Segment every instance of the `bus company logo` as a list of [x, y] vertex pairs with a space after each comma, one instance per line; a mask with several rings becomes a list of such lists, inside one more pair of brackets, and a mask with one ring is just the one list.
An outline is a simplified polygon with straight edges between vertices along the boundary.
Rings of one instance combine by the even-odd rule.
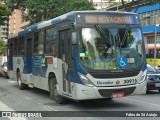
[[113, 84], [113, 82], [109, 81], [101, 82], [103, 81], [97, 81], [97, 85], [102, 85]]
[[118, 79], [116, 82], [117, 85], [121, 83], [120, 82]]

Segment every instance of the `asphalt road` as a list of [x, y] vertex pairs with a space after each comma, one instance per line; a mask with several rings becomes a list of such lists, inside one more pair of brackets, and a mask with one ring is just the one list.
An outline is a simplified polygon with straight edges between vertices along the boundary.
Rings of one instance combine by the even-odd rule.
[[[130, 96], [119, 98], [114, 99], [109, 101], [103, 100], [82, 101], [80, 102], [70, 101], [66, 104], [62, 105], [57, 104], [52, 100], [49, 97], [49, 93], [45, 91], [38, 89], [34, 88], [32, 89], [20, 90], [18, 89], [17, 82], [15, 81], [9, 80], [11, 79], [0, 78], [0, 111], [53, 111], [50, 115], [54, 115], [53, 114], [57, 116], [59, 112], [62, 117], [54, 117], [34, 118], [30, 117], [30, 118], [23, 116], [21, 118], [17, 117], [1, 117], [0, 120], [33, 120], [31, 119], [38, 120], [55, 120], [59, 119], [66, 120], [74, 120], [75, 118], [78, 120], [82, 120], [80, 119], [87, 120], [120, 120], [159, 120], [160, 118], [160, 117], [156, 117], [156, 115], [154, 111], [158, 111], [160, 116], [160, 95], [158, 91], [150, 91], [148, 94], [144, 95]], [[146, 115], [145, 111], [149, 112], [150, 115], [151, 113], [151, 117], [142, 117], [143, 113]], [[135, 117], [133, 116], [137, 113], [133, 113], [133, 111], [138, 112], [138, 114], [141, 114], [140, 117]], [[119, 117], [103, 117], [107, 114], [108, 114], [112, 116], [119, 116]], [[121, 117], [118, 114], [124, 114], [128, 117]], [[74, 117], [70, 116], [75, 116], [78, 114], [80, 116]], [[86, 112], [84, 111], [94, 111], [92, 112]], [[86, 114], [86, 117], [80, 117], [84, 115], [85, 116]], [[64, 117], [69, 115], [70, 117]], [[71, 111], [69, 112], [65, 112], [67, 111]]]

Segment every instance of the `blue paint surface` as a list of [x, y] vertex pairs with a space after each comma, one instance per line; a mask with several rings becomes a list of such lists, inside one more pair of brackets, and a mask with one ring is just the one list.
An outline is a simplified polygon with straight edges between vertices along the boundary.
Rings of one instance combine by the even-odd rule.
[[142, 29], [143, 33], [155, 33], [155, 31], [158, 32], [160, 32], [160, 26], [156, 26], [156, 29], [154, 25], [150, 25], [152, 26], [144, 26]]
[[33, 75], [38, 76], [45, 77], [47, 76], [45, 76], [47, 71], [48, 65], [46, 62], [45, 57], [44, 55], [40, 56], [35, 55], [33, 58], [32, 67], [33, 65], [32, 69], [33, 71]]
[[[137, 13], [139, 14], [151, 11], [159, 10], [160, 8], [160, 4], [153, 4], [155, 5], [146, 6], [139, 8], [138, 7]], [[136, 11], [134, 10], [136, 9], [132, 10], [130, 11], [132, 12]]]
[[12, 71], [13, 69], [13, 57], [8, 57], [7, 60], [7, 67], [8, 71]]
[[32, 73], [32, 58], [30, 57], [23, 57], [24, 65], [23, 73], [24, 72], [26, 74]]

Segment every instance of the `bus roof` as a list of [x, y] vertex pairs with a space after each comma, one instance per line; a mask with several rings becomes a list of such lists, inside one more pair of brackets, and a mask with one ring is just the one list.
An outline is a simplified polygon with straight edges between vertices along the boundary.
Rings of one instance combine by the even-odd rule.
[[29, 33], [32, 32], [37, 31], [39, 29], [52, 25], [60, 23], [64, 21], [69, 20], [75, 22], [76, 20], [76, 16], [75, 18], [76, 14], [82, 13], [80, 14], [86, 13], [84, 14], [88, 13], [88, 14], [90, 13], [95, 14], [93, 13], [97, 14], [102, 13], [106, 13], [111, 14], [109, 13], [116, 14], [127, 14], [136, 15], [136, 13], [125, 12], [117, 11], [112, 11], [96, 10], [88, 10], [86, 11], [73, 11], [62, 15], [52, 19], [46, 21], [42, 21], [38, 23], [37, 23], [25, 28], [24, 30], [14, 34], [10, 34], [8, 38], [9, 39], [20, 36], [24, 36], [24, 35]]

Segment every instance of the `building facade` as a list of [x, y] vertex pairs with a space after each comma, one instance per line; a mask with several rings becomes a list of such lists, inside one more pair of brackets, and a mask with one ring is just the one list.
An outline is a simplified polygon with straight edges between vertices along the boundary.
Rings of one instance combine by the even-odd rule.
[[139, 8], [138, 7], [137, 13], [138, 13], [141, 20], [142, 28], [143, 31], [145, 44], [146, 50], [147, 63], [156, 68], [160, 70], [160, 4], [156, 4], [154, 5], [147, 6]]
[[13, 34], [19, 32], [25, 28], [25, 27], [29, 25], [29, 22], [27, 22], [23, 21], [22, 17], [22, 13], [21, 10], [17, 9], [15, 9], [12, 13], [12, 14], [9, 18], [9, 32], [8, 30], [9, 34]]
[[[29, 25], [29, 21], [27, 22], [23, 21], [22, 18], [22, 14], [21, 10], [17, 9], [15, 9], [9, 17], [9, 21], [5, 21], [5, 25], [1, 26], [0, 27], [0, 40], [8, 41], [7, 40], [9, 34], [13, 34], [17, 32], [19, 32]], [[0, 0], [0, 4], [4, 4], [4, 0]]]
[[2, 40], [7, 41], [8, 35], [8, 21], [5, 21], [5, 25], [1, 26], [0, 27], [0, 40]]
[[[8, 21], [5, 21], [5, 24], [2, 26], [0, 26], [0, 40], [2, 40], [7, 41], [8, 35]], [[0, 4], [4, 4], [4, 0], [0, 0]]]
[[160, 25], [159, 27], [160, 23], [160, 4], [154, 4], [156, 5], [146, 6], [138, 9], [137, 12], [138, 13], [141, 20], [141, 22], [143, 29], [142, 28], [144, 36], [144, 37], [146, 44], [151, 44], [155, 43], [155, 34], [157, 38], [156, 43], [159, 43], [160, 45]]

